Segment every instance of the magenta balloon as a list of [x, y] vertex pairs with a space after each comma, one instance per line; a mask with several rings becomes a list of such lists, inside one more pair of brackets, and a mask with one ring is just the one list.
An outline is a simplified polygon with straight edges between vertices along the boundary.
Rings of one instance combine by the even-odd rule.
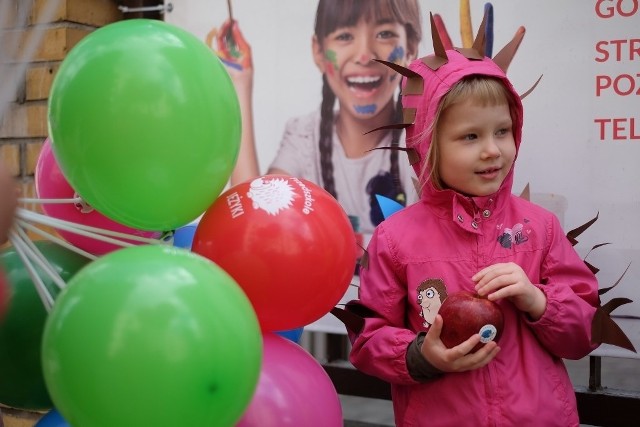
[[300, 346], [274, 333], [263, 333], [263, 362], [257, 389], [248, 408], [236, 427], [342, 427], [343, 423], [341, 404], [334, 386], [326, 372], [318, 362]]
[[[78, 196], [62, 173], [54, 156], [49, 139], [47, 137], [40, 152], [35, 171], [35, 177], [36, 193], [40, 199], [70, 199]], [[88, 212], [82, 212], [81, 208], [70, 203], [56, 204], [45, 204], [41, 206], [45, 214], [52, 217], [80, 224], [133, 235], [138, 237], [157, 238], [161, 236], [161, 231], [145, 231], [134, 229], [116, 222], [108, 218], [95, 210]], [[120, 246], [83, 236], [63, 230], [58, 230], [59, 234], [66, 240], [79, 248], [95, 255], [102, 255], [120, 248]], [[133, 244], [140, 244], [134, 241], [128, 241]]]

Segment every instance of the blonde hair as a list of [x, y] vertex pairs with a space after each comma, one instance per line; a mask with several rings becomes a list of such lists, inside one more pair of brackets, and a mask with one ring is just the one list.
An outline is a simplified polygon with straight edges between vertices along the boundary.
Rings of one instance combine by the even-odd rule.
[[441, 179], [438, 168], [439, 160], [439, 154], [437, 136], [438, 125], [440, 118], [446, 109], [455, 104], [469, 99], [481, 107], [508, 104], [512, 117], [515, 126], [516, 121], [514, 116], [517, 106], [512, 94], [501, 79], [483, 75], [470, 75], [457, 82], [442, 98], [435, 113], [434, 118], [429, 128], [424, 131], [420, 137], [424, 138], [431, 133], [431, 142], [419, 177], [422, 188], [429, 180], [436, 189], [441, 190], [445, 188]]

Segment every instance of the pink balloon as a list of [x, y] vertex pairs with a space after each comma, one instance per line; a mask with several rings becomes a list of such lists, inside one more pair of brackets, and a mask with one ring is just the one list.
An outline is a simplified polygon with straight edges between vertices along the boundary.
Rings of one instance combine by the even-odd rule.
[[316, 360], [300, 346], [274, 333], [263, 333], [263, 357], [262, 368], [256, 392], [247, 410], [236, 427], [300, 427], [341, 427], [343, 424], [341, 404], [334, 386], [326, 372]]
[[[77, 206], [71, 203], [54, 204], [50, 203], [42, 203], [42, 209], [45, 214], [51, 217], [85, 225], [147, 238], [158, 238], [163, 234], [158, 231], [145, 231], [134, 229], [116, 222], [87, 206]], [[42, 199], [70, 199], [78, 196], [70, 185], [60, 169], [52, 151], [49, 138], [47, 137], [40, 152], [35, 171], [35, 183], [37, 196]], [[120, 248], [120, 246], [61, 230], [56, 231], [66, 240], [77, 247], [95, 255], [102, 255]], [[138, 242], [120, 239], [135, 244], [141, 244]]]

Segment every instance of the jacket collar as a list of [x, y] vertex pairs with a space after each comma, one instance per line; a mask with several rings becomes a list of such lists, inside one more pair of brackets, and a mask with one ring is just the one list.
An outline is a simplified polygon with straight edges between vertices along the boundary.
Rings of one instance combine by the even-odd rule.
[[439, 190], [435, 189], [432, 185], [427, 184], [423, 190], [422, 198], [422, 202], [430, 206], [437, 216], [443, 219], [448, 219], [466, 231], [476, 234], [483, 234], [482, 230], [481, 223], [494, 217], [502, 212], [510, 196], [511, 188], [511, 175], [508, 175], [503, 184], [496, 193], [486, 196], [471, 197], [459, 193], [451, 189]]

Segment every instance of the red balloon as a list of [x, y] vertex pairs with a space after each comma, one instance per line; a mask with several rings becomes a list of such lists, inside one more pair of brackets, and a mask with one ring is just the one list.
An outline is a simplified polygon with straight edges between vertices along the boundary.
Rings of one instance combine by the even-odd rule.
[[195, 232], [192, 251], [208, 258], [216, 263], [235, 279], [249, 297], [257, 314], [263, 331], [273, 331], [295, 329], [316, 321], [330, 311], [344, 294], [352, 278], [356, 262], [356, 245], [353, 230], [346, 214], [337, 201], [325, 190], [309, 181], [283, 175], [267, 175], [232, 187], [221, 195], [204, 214]]
[[[51, 217], [85, 225], [140, 237], [153, 238], [158, 238], [163, 234], [159, 231], [145, 231], [134, 229], [116, 222], [87, 206], [77, 206], [70, 203], [50, 204], [45, 203], [41, 206], [45, 214]], [[40, 199], [70, 199], [78, 196], [64, 176], [54, 156], [49, 138], [47, 138], [41, 149], [37, 163], [35, 173], [36, 193]], [[58, 234], [70, 243], [94, 255], [102, 255], [121, 248], [121, 246], [105, 242], [64, 230], [57, 230]], [[119, 239], [137, 245], [141, 244], [140, 242], [123, 239]]]

